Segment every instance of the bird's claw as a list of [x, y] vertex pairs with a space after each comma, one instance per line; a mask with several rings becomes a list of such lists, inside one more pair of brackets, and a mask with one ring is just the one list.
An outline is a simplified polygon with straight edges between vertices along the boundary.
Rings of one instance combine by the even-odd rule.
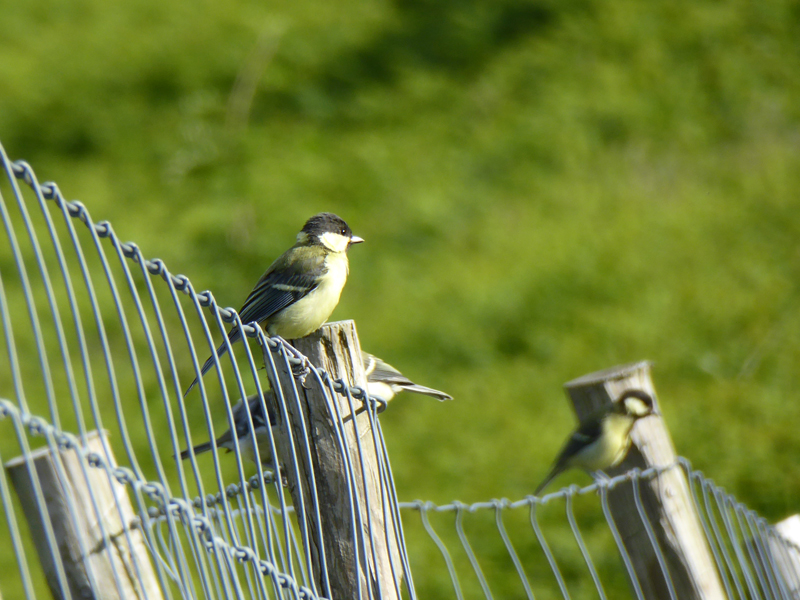
[[306, 379], [310, 372], [311, 364], [307, 357], [295, 348], [280, 336], [276, 336], [286, 353], [289, 357], [297, 360], [300, 364], [291, 364], [291, 369], [293, 377], [301, 383], [301, 385], [304, 389], [308, 389], [306, 385]]
[[300, 364], [292, 365], [292, 373], [296, 380], [298, 380], [304, 389], [310, 389], [306, 384], [306, 379], [311, 372], [310, 367], [310, 362], [304, 357]]

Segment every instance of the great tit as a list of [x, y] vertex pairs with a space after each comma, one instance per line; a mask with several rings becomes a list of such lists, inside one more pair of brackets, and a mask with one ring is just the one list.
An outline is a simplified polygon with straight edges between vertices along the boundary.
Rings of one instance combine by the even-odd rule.
[[[453, 399], [449, 395], [434, 389], [414, 384], [395, 369], [380, 359], [363, 351], [362, 353], [367, 379], [368, 394], [387, 402], [393, 398], [396, 393], [407, 391], [429, 395], [441, 400]], [[267, 431], [268, 427], [259, 397], [256, 393], [247, 398], [262, 465], [265, 469], [274, 467]], [[239, 440], [239, 446], [243, 456], [252, 462], [256, 462], [250, 430], [250, 424], [243, 402], [239, 401], [232, 410], [236, 434]], [[264, 405], [266, 405], [273, 435], [279, 434], [274, 411], [275, 401], [274, 391], [269, 390], [264, 393]], [[230, 428], [216, 439], [217, 448], [226, 448], [230, 453], [234, 448], [234, 441]], [[213, 448], [209, 441], [193, 447], [194, 454], [201, 454]], [[190, 451], [185, 449], [179, 455], [182, 460], [188, 458]]]
[[[263, 406], [267, 406], [267, 414], [272, 427], [273, 435], [277, 435], [278, 429], [274, 411], [275, 401], [274, 392], [270, 390], [264, 392], [264, 403], [260, 399], [257, 393], [247, 398], [250, 415], [249, 419], [243, 400], [239, 402], [231, 409], [240, 451], [244, 457], [253, 463], [257, 463], [250, 425], [251, 420], [254, 427], [255, 436], [262, 468], [274, 468], [274, 463], [267, 433], [269, 426], [264, 414]], [[216, 439], [216, 447], [224, 448], [229, 452], [234, 451], [235, 445], [232, 430], [228, 429]], [[193, 454], [201, 454], [213, 449], [210, 441], [193, 446]], [[190, 450], [183, 450], [179, 455], [182, 461], [190, 456]]]
[[550, 472], [533, 494], [538, 496], [557, 475], [570, 468], [580, 468], [592, 473], [616, 466], [625, 458], [631, 443], [630, 433], [637, 420], [655, 413], [653, 397], [637, 388], [624, 391], [613, 405], [605, 408], [586, 418], [573, 433], [561, 451]]
[[405, 391], [427, 395], [435, 398], [440, 401], [451, 400], [452, 396], [441, 391], [416, 384], [406, 377], [395, 368], [374, 355], [362, 351], [361, 355], [367, 379], [368, 396], [375, 397], [387, 403], [398, 393]]
[[[310, 218], [298, 234], [294, 245], [277, 259], [272, 264], [262, 276], [248, 296], [239, 312], [242, 323], [258, 322], [268, 335], [291, 339], [301, 338], [318, 329], [329, 317], [337, 305], [349, 271], [347, 252], [351, 245], [363, 242], [362, 238], [354, 235], [346, 222], [333, 213], [320, 213]], [[228, 335], [228, 342], [232, 344], [241, 339], [242, 333], [235, 325]], [[213, 355], [204, 364], [201, 370], [201, 377], [214, 365]], [[217, 358], [223, 356], [228, 349], [223, 342], [216, 351]], [[188, 394], [198, 381], [196, 377], [183, 395]]]

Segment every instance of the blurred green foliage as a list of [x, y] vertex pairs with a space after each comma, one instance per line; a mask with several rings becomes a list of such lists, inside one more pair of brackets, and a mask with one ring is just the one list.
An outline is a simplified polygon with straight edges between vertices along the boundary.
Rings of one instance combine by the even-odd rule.
[[[531, 494], [574, 422], [560, 387], [568, 379], [616, 364], [651, 358], [661, 403], [679, 453], [772, 521], [799, 509], [800, 339], [800, 5], [796, 0], [738, 1], [456, 0], [182, 3], [137, 0], [112, 6], [96, 0], [2, 2], [0, 57], [0, 139], [11, 157], [28, 159], [42, 180], [55, 180], [68, 198], [80, 198], [97, 220], [109, 219], [123, 239], [135, 240], [146, 256], [163, 258], [172, 272], [188, 274], [197, 289], [212, 289], [221, 305], [237, 307], [266, 266], [288, 246], [307, 216], [324, 209], [339, 213], [367, 243], [351, 251], [351, 278], [333, 319], [355, 318], [364, 348], [385, 358], [415, 380], [451, 392], [456, 401], [441, 404], [413, 396], [399, 399], [382, 418], [401, 500], [472, 501]], [[414, 573], [424, 597], [444, 597], [450, 584], [442, 564], [428, 570], [420, 547]], [[503, 553], [496, 531], [488, 526], [473, 543]], [[575, 586], [585, 586], [586, 573], [575, 565]], [[558, 481], [589, 482], [577, 472]], [[617, 561], [608, 568], [626, 586]]]

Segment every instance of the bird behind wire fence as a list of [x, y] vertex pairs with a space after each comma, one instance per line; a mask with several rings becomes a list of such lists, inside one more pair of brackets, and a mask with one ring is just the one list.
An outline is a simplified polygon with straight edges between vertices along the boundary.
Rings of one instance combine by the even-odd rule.
[[[390, 451], [380, 434], [380, 420], [392, 418], [390, 399], [402, 392], [417, 392], [445, 401], [450, 395], [416, 382], [416, 375], [400, 363], [400, 371], [368, 353], [361, 354], [364, 391], [328, 376], [272, 333], [288, 338], [300, 333], [297, 323], [325, 322], [347, 273], [347, 249], [361, 240], [335, 215], [312, 216], [296, 239], [302, 265], [282, 254], [247, 297], [238, 315], [218, 306], [211, 292], [197, 293], [188, 277], [173, 275], [161, 259], [149, 259], [135, 244], [121, 242], [110, 223], [94, 221], [84, 205], [66, 201], [55, 184], [40, 185], [27, 163], [9, 161], [0, 147], [5, 176], [0, 186], [5, 237], [0, 274], [0, 314], [7, 358], [0, 379], [0, 450], [9, 475], [0, 479], [4, 526], [0, 530], [0, 592], [7, 598], [50, 597], [50, 590], [69, 589], [74, 564], [84, 571], [87, 584], [123, 598], [128, 585], [148, 598], [325, 598], [325, 577], [314, 571], [337, 557], [322, 557], [327, 546], [309, 532], [305, 519], [322, 520], [326, 507], [291, 489], [303, 457], [283, 454], [286, 408], [316, 385], [332, 403], [337, 398], [354, 416], [342, 415], [342, 431], [366, 421], [375, 432], [385, 522], [367, 520], [349, 528], [357, 562], [368, 575], [356, 583], [362, 598], [389, 597], [375, 588], [374, 560], [364, 541], [387, 537], [386, 521], [402, 525], [392, 534], [403, 546], [385, 567], [401, 594], [413, 598], [531, 597], [644, 597], [645, 582], [625, 544], [614, 508], [616, 494], [625, 488], [633, 499], [630, 510], [653, 549], [653, 572], [666, 572], [666, 597], [683, 598], [655, 520], [648, 511], [647, 490], [679, 472], [688, 482], [687, 492], [726, 597], [788, 598], [797, 588], [797, 548], [771, 526], [681, 459], [658, 467], [616, 473], [616, 466], [590, 486], [553, 489], [544, 497], [440, 503], [407, 500], [393, 485]], [[49, 523], [49, 480], [87, 494], [64, 504], [63, 523], [73, 526], [89, 515], [96, 528], [77, 541], [71, 556], [62, 555], [57, 524]], [[636, 435], [649, 421], [617, 389], [618, 413], [604, 411], [592, 431], [576, 428], [577, 441], [593, 440], [592, 432], [621, 429], [603, 425], [613, 413], [625, 429], [634, 415], [632, 455], [639, 456]], [[595, 464], [567, 450], [569, 442], [556, 462], [561, 483], [587, 481], [571, 467], [594, 469]], [[357, 496], [356, 462], [344, 463], [343, 495]], [[54, 456], [50, 478], [39, 467], [40, 454]], [[549, 465], [531, 465], [531, 490]], [[183, 399], [186, 383], [196, 376], [203, 386]], [[103, 571], [98, 564], [116, 548], [118, 556]], [[31, 493], [21, 502], [17, 492], [27, 483]], [[290, 430], [297, 448], [302, 430]], [[460, 410], [455, 402], [441, 405], [443, 410]], [[414, 464], [411, 471], [422, 474], [426, 464]], [[270, 374], [284, 372], [292, 385]]]

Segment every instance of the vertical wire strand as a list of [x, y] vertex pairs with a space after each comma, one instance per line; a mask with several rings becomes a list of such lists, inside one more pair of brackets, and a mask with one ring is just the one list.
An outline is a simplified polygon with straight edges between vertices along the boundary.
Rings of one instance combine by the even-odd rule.
[[[175, 297], [175, 290], [163, 264], [159, 261], [147, 262], [136, 245], [129, 245], [126, 256], [140, 265], [143, 277], [155, 316], [161, 341], [164, 347], [168, 367], [170, 372], [175, 374], [177, 370], [175, 361], [162, 311], [150, 277], [159, 276], [166, 282], [171, 297]], [[157, 373], [157, 382], [167, 421], [170, 444], [173, 450], [173, 454], [177, 454], [179, 446], [176, 427], [168, 392], [166, 379], [158, 357], [153, 350], [151, 357]], [[188, 487], [182, 468], [177, 470], [179, 487], [183, 496], [188, 496]], [[206, 587], [208, 575], [204, 560], [198, 566], [203, 586]], [[175, 396], [180, 398], [180, 390], [177, 380], [173, 375], [172, 380]], [[196, 553], [196, 539], [190, 535], [190, 541]], [[151, 351], [155, 342], [151, 340]], [[183, 402], [178, 403], [183, 409]], [[160, 460], [156, 452], [156, 460]]]
[[[385, 459], [383, 450], [385, 446], [378, 421], [376, 407], [369, 402], [367, 395], [364, 391], [359, 389], [360, 397], [367, 407], [367, 415], [373, 442], [372, 449], [374, 451], [377, 464], [381, 506], [384, 523], [388, 522], [392, 523], [393, 539], [390, 535], [390, 527], [383, 527], [383, 539], [387, 549], [391, 579], [394, 585], [397, 598], [402, 598], [402, 581], [405, 575], [401, 553], [403, 541], [402, 524], [396, 520], [394, 512], [391, 507], [393, 490], [394, 486], [391, 480], [391, 469]], [[401, 564], [396, 566], [395, 547], [398, 551], [398, 558]]]
[[397, 528], [398, 534], [398, 540], [404, 576], [410, 600], [417, 600], [417, 596], [415, 588], [406, 544], [399, 499], [390, 463], [388, 451], [380, 426], [379, 420], [376, 417], [375, 421], [380, 441], [381, 454], [383, 455], [386, 467], [387, 484], [390, 495], [390, 502], [393, 518]]
[[462, 546], [467, 556], [480, 585], [484, 595], [488, 599], [493, 598], [488, 582], [481, 568], [474, 551], [469, 541], [463, 526], [463, 518], [466, 506], [458, 501], [455, 506], [455, 528]]
[[[356, 445], [355, 452], [361, 475], [361, 494], [358, 493], [357, 487], [353, 485], [353, 495], [356, 505], [358, 522], [361, 526], [357, 529], [363, 560], [365, 574], [370, 575], [369, 562], [369, 557], [367, 557], [367, 539], [371, 541], [369, 545], [373, 568], [378, 569], [377, 549], [375, 541], [377, 534], [374, 530], [372, 518], [367, 520], [365, 533], [362, 514], [372, 515], [373, 510], [371, 505], [365, 455], [356, 418], [350, 418], [350, 425], [354, 430], [354, 434]], [[351, 453], [346, 450], [344, 431], [345, 424], [343, 417], [338, 409], [338, 403], [332, 401], [331, 405], [337, 407], [337, 431], [341, 436], [342, 450], [348, 458]], [[347, 402], [350, 415], [355, 415], [356, 407], [349, 388], [343, 385], [344, 396]], [[370, 599], [374, 598], [374, 589], [378, 592], [379, 598], [382, 594], [381, 587], [368, 580], [367, 592]], [[331, 400], [333, 399], [335, 391], [331, 385]], [[377, 582], [379, 576], [375, 572], [373, 581]], [[348, 477], [348, 481], [357, 481], [355, 477]], [[361, 504], [362, 498], [365, 505], [362, 510]], [[339, 385], [345, 383], [338, 380]]]
[[[338, 402], [333, 400], [336, 394], [335, 382], [328, 373], [321, 373], [312, 368], [312, 374], [318, 382], [326, 391], [325, 397], [328, 413], [333, 415], [335, 439], [339, 453], [342, 458], [347, 482], [348, 505], [350, 510], [352, 529], [352, 547], [355, 554], [355, 563], [361, 565], [364, 570], [365, 576], [369, 584], [370, 570], [368, 564], [367, 547], [362, 516], [362, 510], [355, 473], [355, 467], [345, 439], [345, 422]], [[359, 433], [357, 429], [356, 419], [350, 418], [351, 426], [355, 428], [355, 435], [362, 477], [365, 473]], [[358, 577], [357, 598], [361, 600], [364, 593], [362, 589], [361, 578]], [[350, 415], [355, 415], [352, 398], [348, 398]], [[315, 518], [320, 518], [319, 505], [314, 502]], [[373, 599], [373, 586], [367, 585], [367, 594]], [[373, 564], [377, 564], [373, 550], [372, 556]]]
[[[54, 423], [59, 421], [58, 413], [54, 400], [53, 384], [42, 332], [38, 315], [32, 286], [13, 224], [4, 199], [0, 196], [0, 210], [7, 238], [12, 251], [12, 256], [22, 288], [27, 316], [33, 335], [39, 369], [42, 375], [50, 413], [50, 418]], [[27, 228], [29, 236], [33, 234], [28, 221], [28, 215], [22, 195], [14, 177], [9, 175], [9, 181], [12, 187], [12, 192]], [[25, 411], [29, 412], [24, 394], [18, 394], [18, 400]], [[4, 152], [0, 146], [0, 150], [5, 169], [7, 169], [7, 160]], [[20, 392], [22, 387], [20, 380], [19, 385]], [[37, 254], [36, 259], [42, 258]]]
[[23, 421], [21, 415], [12, 413], [12, 421], [17, 439], [20, 446], [25, 467], [34, 491], [34, 498], [39, 519], [43, 525], [46, 543], [52, 557], [55, 568], [56, 581], [64, 598], [71, 599], [72, 595], [68, 585], [63, 563], [60, 558], [60, 552], [47, 508], [45, 499], [34, 463], [31, 456], [31, 450], [28, 444]]
[[[200, 312], [197, 296], [188, 280], [182, 276], [171, 276], [165, 265], [159, 263], [160, 269], [154, 275], [158, 274], [164, 279], [179, 321], [181, 331], [188, 346], [190, 359], [197, 369], [197, 357], [194, 348], [186, 314], [177, 294], [178, 290], [188, 295], [193, 306]], [[206, 566], [208, 560], [209, 566], [214, 562], [219, 569], [218, 557], [210, 556], [200, 538], [199, 533], [194, 527], [189, 527], [186, 531], [194, 553], [199, 576], [204, 589], [209, 590], [212, 582], [208, 577], [216, 577], [214, 570]], [[175, 375], [173, 375], [173, 384], [178, 400], [178, 407], [185, 438], [191, 448], [191, 438], [188, 426], [189, 421], [187, 416], [182, 394]], [[205, 497], [204, 487], [193, 451], [190, 455], [190, 462], [198, 492], [201, 498]], [[190, 497], [188, 482], [185, 477], [183, 468], [179, 466], [177, 470], [179, 485], [184, 498]], [[180, 536], [171, 518], [166, 520], [171, 538], [178, 542]], [[186, 580], [188, 574], [180, 560], [183, 555], [178, 554], [181, 579]], [[206, 505], [201, 501], [195, 506], [200, 510], [202, 515], [206, 516]], [[172, 443], [174, 455], [178, 453], [179, 447], [176, 439]], [[208, 330], [207, 322], [201, 318], [201, 323], [204, 330]]]
[[631, 483], [633, 487], [634, 497], [634, 502], [639, 516], [655, 554], [670, 596], [671, 600], [678, 600], [670, 572], [656, 535], [642, 502], [640, 484], [640, 469], [634, 469]]
[[429, 508], [427, 504], [421, 501], [414, 502], [415, 507], [419, 512], [422, 523], [425, 530], [434, 542], [442, 556], [445, 562], [457, 600], [463, 600], [463, 595], [452, 558], [448, 549], [429, 522], [428, 513]]
[[735, 516], [741, 533], [752, 564], [766, 596], [770, 598], [780, 598], [780, 593], [771, 571], [768, 567], [767, 560], [760, 542], [760, 538], [751, 527], [744, 508], [737, 503], [731, 498], [729, 502], [731, 509]]
[[699, 474], [692, 471], [691, 467], [685, 459], [679, 459], [679, 464], [686, 477], [694, 509], [700, 521], [704, 534], [706, 540], [711, 550], [717, 571], [723, 584], [727, 598], [733, 598], [733, 592], [731, 588], [731, 584], [721, 556], [717, 541], [710, 528], [706, 514], [705, 505], [700, 503], [697, 493], [697, 486], [696, 481], [700, 478]]
[[[19, 527], [18, 520], [9, 491], [9, 487], [5, 469], [0, 469], [0, 499], [8, 528], [10, 533], [12, 546], [16, 560], [23, 590], [27, 599], [35, 599], [35, 593]], [[11, 418], [10, 414], [9, 401], [0, 398], [0, 415], [2, 419]], [[1, 454], [0, 456], [0, 464], [4, 464]]]
[[496, 503], [495, 513], [496, 525], [507, 551], [509, 554], [525, 591], [526, 595], [529, 600], [534, 600], [534, 595], [530, 586], [528, 579], [521, 562], [508, 534], [504, 524], [502, 515], [504, 507], [508, 504], [508, 500], [501, 500]]
[[573, 499], [575, 494], [579, 489], [574, 486], [569, 487], [566, 496], [565, 509], [569, 525], [591, 577], [597, 590], [601, 600], [608, 600], [598, 574], [592, 560], [579, 529], [573, 510]]
[[541, 500], [533, 495], [526, 497], [530, 504], [529, 515], [530, 522], [538, 543], [544, 554], [552, 573], [555, 577], [558, 586], [563, 598], [567, 600], [571, 599], [567, 587], [555, 558], [544, 535], [538, 522], [538, 513], [537, 509]]
[[734, 531], [732, 522], [729, 517], [727, 504], [725, 496], [720, 489], [712, 485], [711, 493], [716, 503], [724, 527], [727, 534], [727, 538], [733, 549], [737, 564], [739, 566], [750, 594], [755, 598], [761, 598], [756, 582], [753, 578], [748, 564], [739, 544], [739, 541]]
[[[303, 580], [317, 593], [316, 583], [312, 573], [312, 563], [308, 541], [303, 524], [298, 523], [303, 537], [303, 544], [298, 548], [289, 516], [289, 510], [283, 484], [282, 486], [283, 471], [289, 463], [296, 469], [297, 465], [292, 432], [286, 417], [286, 397], [281, 387], [277, 384], [273, 389], [276, 404], [275, 408], [277, 423], [272, 423], [269, 416], [269, 411], [265, 411], [270, 433], [268, 439], [270, 452], [275, 459], [276, 479], [275, 490], [278, 500], [282, 526], [283, 545], [285, 549], [286, 563], [286, 571], [290, 577], [296, 578], [294, 564], [296, 556], [301, 569]], [[270, 343], [262, 331], [258, 331], [258, 338], [270, 382], [278, 382], [277, 368]], [[287, 432], [288, 446], [292, 449], [290, 457], [280, 457], [274, 435], [275, 427], [285, 427]], [[307, 565], [307, 571], [302, 569], [302, 565]], [[301, 558], [300, 552], [305, 552]], [[282, 540], [278, 539], [279, 545]], [[294, 515], [298, 514], [296, 509]]]
[[644, 600], [644, 596], [637, 576], [630, 557], [628, 553], [610, 510], [608, 499], [608, 488], [607, 483], [603, 482], [597, 485], [601, 501], [601, 507], [626, 569], [636, 596], [640, 600]]
[[744, 514], [753, 537], [758, 545], [759, 552], [762, 557], [763, 563], [768, 575], [773, 583], [776, 596], [780, 598], [785, 598], [790, 596], [790, 592], [776, 560], [775, 552], [779, 550], [773, 548], [769, 542], [767, 532], [763, 529], [764, 521], [754, 512], [742, 507]]
[[717, 520], [715, 510], [718, 509], [711, 490], [711, 485], [709, 481], [703, 480], [700, 485], [703, 492], [704, 502], [707, 508], [712, 531], [722, 553], [727, 571], [730, 575], [738, 594], [739, 598], [746, 598], [746, 596], [741, 579], [735, 568]]
[[[279, 384], [274, 389], [276, 400], [278, 417], [285, 431], [287, 442], [287, 446], [290, 450], [290, 456], [282, 458], [287, 464], [287, 469], [292, 469], [295, 482], [300, 480], [298, 457], [296, 451], [298, 444], [303, 444], [303, 448], [308, 448], [307, 439], [295, 441], [293, 428], [290, 420], [287, 406], [290, 399], [297, 406], [301, 402], [295, 385], [288, 395]], [[304, 554], [303, 558], [310, 575], [309, 583], [315, 594], [319, 593], [313, 567], [313, 561], [310, 548], [311, 538], [305, 519], [307, 514], [306, 502], [311, 500], [305, 498], [301, 487], [298, 491], [299, 506], [294, 507], [298, 525], [301, 535]], [[279, 381], [277, 364], [273, 353], [277, 353], [282, 368], [291, 373], [291, 367], [286, 354], [279, 349], [276, 344], [270, 344], [263, 332], [259, 332], [259, 341], [263, 349], [263, 354], [271, 383]], [[287, 546], [287, 554], [291, 555], [289, 524], [287, 519], [284, 523], [284, 539]], [[322, 557], [325, 555], [321, 537], [314, 541]], [[286, 506], [283, 490], [279, 488], [278, 493], [282, 509]], [[309, 477], [309, 486], [316, 489], [316, 483], [312, 472]], [[326, 578], [323, 583], [325, 590], [330, 590], [330, 583]], [[273, 452], [277, 452], [273, 438], [271, 442]], [[303, 432], [306, 424], [302, 421]], [[312, 464], [308, 455], [308, 464]], [[320, 564], [324, 564], [320, 557]]]

